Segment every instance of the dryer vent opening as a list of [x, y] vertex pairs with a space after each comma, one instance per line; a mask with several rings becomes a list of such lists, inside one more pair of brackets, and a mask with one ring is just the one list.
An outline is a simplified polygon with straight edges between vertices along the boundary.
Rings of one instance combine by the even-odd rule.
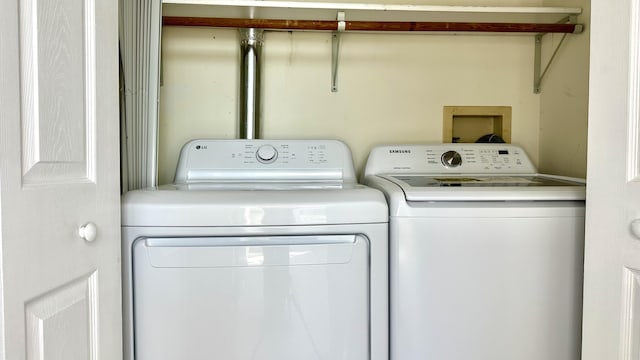
[[240, 39], [240, 65], [239, 114], [239, 129], [238, 134], [240, 139], [257, 139], [261, 138], [260, 112], [261, 54], [262, 46], [264, 39], [264, 30], [250, 28], [248, 29], [239, 29]]

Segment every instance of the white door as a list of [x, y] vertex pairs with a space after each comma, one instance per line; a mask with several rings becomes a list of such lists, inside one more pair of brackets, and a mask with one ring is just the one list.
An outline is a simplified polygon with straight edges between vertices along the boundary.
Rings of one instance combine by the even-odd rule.
[[584, 303], [583, 312], [583, 360], [640, 359], [640, 259], [640, 178], [640, 0], [593, 0], [592, 5], [588, 157]]
[[[118, 153], [118, 117], [117, 0], [1, 0], [0, 5], [0, 217], [1, 282], [0, 286], [1, 316], [0, 353], [3, 359], [108, 360], [121, 359], [120, 271]], [[95, 239], [88, 233], [82, 239], [78, 233], [79, 227], [89, 222], [96, 225], [97, 233]]]

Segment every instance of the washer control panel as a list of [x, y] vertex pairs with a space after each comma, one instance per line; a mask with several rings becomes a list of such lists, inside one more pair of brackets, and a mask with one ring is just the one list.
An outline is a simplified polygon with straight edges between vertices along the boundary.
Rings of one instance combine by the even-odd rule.
[[355, 180], [353, 165], [349, 148], [343, 142], [331, 140], [203, 140], [192, 140], [183, 146], [177, 168], [175, 182], [180, 183], [211, 181], [295, 180], [299, 179], [310, 180], [315, 179], [320, 180], [349, 178]]
[[392, 173], [416, 173], [439, 174], [445, 173], [466, 174], [523, 174], [536, 173], [537, 170], [521, 147], [509, 144], [461, 144], [439, 144], [380, 146], [373, 149], [369, 157], [365, 170], [365, 175]]

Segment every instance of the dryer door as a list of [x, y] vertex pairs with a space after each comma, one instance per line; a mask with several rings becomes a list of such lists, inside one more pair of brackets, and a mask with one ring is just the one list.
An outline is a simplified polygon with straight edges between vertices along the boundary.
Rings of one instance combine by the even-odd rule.
[[366, 238], [358, 235], [334, 236], [224, 237], [194, 238], [140, 238], [133, 245], [134, 336], [136, 360], [213, 359], [254, 360], [344, 359], [355, 360], [369, 358], [369, 264], [368, 260], [369, 246]]

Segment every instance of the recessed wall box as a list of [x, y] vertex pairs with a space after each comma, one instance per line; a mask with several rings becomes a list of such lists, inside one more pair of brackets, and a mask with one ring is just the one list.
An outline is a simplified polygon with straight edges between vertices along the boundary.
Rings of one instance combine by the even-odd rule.
[[511, 143], [511, 124], [512, 108], [509, 106], [443, 106], [443, 143], [450, 143], [454, 142], [467, 143], [474, 143], [481, 137], [485, 135], [492, 134], [499, 136], [507, 143]]

